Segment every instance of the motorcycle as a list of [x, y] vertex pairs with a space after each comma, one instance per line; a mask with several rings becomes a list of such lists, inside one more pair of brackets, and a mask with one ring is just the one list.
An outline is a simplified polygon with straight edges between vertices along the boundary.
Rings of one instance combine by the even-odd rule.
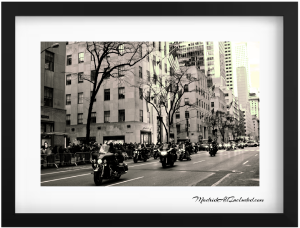
[[157, 159], [159, 157], [159, 153], [158, 149], [159, 151], [158, 147], [155, 147], [153, 150], [153, 155], [154, 159]]
[[167, 165], [174, 166], [174, 161], [175, 163], [177, 159], [177, 155], [174, 148], [169, 148], [167, 144], [165, 144], [160, 150], [159, 148], [160, 158], [160, 162], [162, 163], [162, 167], [165, 168]]
[[149, 157], [146, 149], [144, 148], [138, 147], [140, 148], [136, 148], [133, 153], [133, 159], [134, 163], [136, 163], [140, 160], [146, 162]]
[[181, 161], [183, 161], [183, 159], [187, 159], [188, 161], [191, 160], [190, 154], [189, 156], [184, 149], [180, 149], [179, 152], [180, 152], [179, 159]]
[[91, 161], [93, 170], [92, 174], [94, 175], [94, 182], [96, 186], [102, 185], [101, 184], [104, 178], [105, 179], [116, 179], [114, 180], [120, 179], [121, 175], [126, 174], [128, 171], [128, 164], [124, 163], [122, 158], [119, 158], [119, 156], [113, 153], [107, 152], [101, 152], [101, 150], [100, 149], [100, 153], [97, 159], [94, 159]]
[[209, 145], [209, 152], [210, 156], [215, 156], [218, 150], [217, 146], [215, 145], [216, 146]]
[[233, 144], [229, 145], [226, 149], [228, 151], [235, 150], [236, 148], [237, 147]]
[[239, 143], [238, 146], [238, 148], [243, 149], [244, 149], [244, 144], [243, 143]]

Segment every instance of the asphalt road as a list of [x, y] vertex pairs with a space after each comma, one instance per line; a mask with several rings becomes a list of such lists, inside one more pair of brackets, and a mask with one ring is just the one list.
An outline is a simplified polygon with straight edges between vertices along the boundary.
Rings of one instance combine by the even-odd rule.
[[[160, 161], [151, 158], [146, 162], [139, 161], [138, 163], [133, 163], [132, 159], [125, 161], [128, 165], [129, 169], [127, 174], [121, 176], [120, 180], [103, 180], [102, 186], [259, 186], [259, 147], [249, 147], [232, 151], [219, 150], [215, 157], [210, 157], [208, 152], [202, 151], [192, 155], [192, 161], [176, 161], [173, 167], [162, 168]], [[41, 169], [41, 186], [95, 186], [93, 181], [92, 168], [90, 164], [70, 167], [56, 168]]]

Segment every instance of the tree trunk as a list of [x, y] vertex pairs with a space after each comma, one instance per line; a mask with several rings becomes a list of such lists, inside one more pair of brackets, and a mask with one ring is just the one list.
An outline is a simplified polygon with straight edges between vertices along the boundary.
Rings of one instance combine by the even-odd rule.
[[88, 144], [90, 140], [90, 131], [91, 115], [93, 107], [94, 96], [92, 96], [91, 99], [89, 106], [88, 115], [86, 127], [86, 138], [85, 143]]

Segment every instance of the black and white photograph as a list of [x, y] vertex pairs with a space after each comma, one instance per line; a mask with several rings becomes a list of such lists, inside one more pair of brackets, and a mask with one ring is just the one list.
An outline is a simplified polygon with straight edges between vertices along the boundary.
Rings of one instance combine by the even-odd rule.
[[296, 227], [298, 223], [298, 99], [296, 95], [298, 90], [298, 2], [3, 2], [2, 7], [2, 133], [2, 227], [57, 227], [144, 227]]
[[41, 110], [41, 135], [40, 139], [41, 175], [41, 186], [201, 186], [259, 186], [260, 120], [259, 110], [260, 102], [260, 42], [212, 41], [78, 41], [55, 42], [41, 42], [41, 92], [40, 96]]

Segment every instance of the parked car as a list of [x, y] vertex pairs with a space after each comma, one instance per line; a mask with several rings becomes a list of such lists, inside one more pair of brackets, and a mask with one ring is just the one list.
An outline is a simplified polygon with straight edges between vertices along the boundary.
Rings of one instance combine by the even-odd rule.
[[249, 148], [250, 147], [257, 147], [258, 145], [259, 144], [255, 141], [251, 140], [247, 142]]

